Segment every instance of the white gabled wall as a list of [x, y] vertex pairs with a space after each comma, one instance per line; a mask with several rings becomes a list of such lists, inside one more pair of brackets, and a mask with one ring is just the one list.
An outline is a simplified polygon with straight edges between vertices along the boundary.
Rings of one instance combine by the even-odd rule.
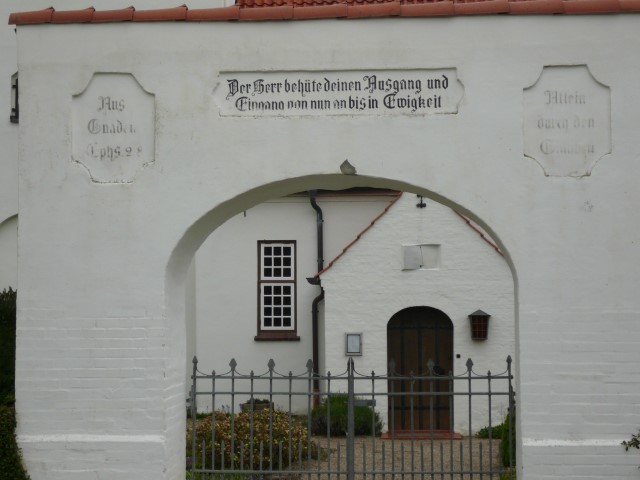
[[[475, 373], [486, 374], [489, 369], [494, 375], [507, 369], [506, 357], [515, 353], [515, 310], [514, 281], [506, 260], [473, 230], [451, 209], [426, 198], [426, 208], [417, 208], [415, 195], [405, 193], [374, 226], [363, 235], [332, 268], [322, 275], [322, 283], [325, 289], [325, 307], [326, 369], [335, 372], [343, 371], [346, 363], [344, 337], [346, 332], [363, 332], [363, 356], [355, 357], [356, 369], [368, 373], [373, 370], [381, 374], [387, 372], [387, 323], [395, 313], [408, 307], [425, 306], [436, 308], [449, 316], [454, 326], [454, 374], [464, 374], [468, 357], [473, 360]], [[440, 267], [435, 269], [403, 270], [403, 245], [440, 245]], [[469, 315], [479, 309], [491, 314], [488, 339], [484, 341], [471, 340]], [[466, 412], [467, 398], [456, 396], [454, 430], [467, 433], [469, 429]], [[488, 424], [486, 400], [474, 399], [473, 431]], [[496, 398], [493, 405], [493, 424], [500, 422], [507, 411], [506, 402]], [[378, 403], [378, 409], [387, 421], [387, 402], [382, 397]], [[465, 388], [458, 382], [456, 390]], [[387, 388], [381, 384], [376, 388]]]

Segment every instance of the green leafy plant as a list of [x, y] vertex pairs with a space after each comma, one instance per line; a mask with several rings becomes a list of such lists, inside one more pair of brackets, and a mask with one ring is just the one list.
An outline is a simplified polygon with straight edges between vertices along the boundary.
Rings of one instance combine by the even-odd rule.
[[[320, 405], [314, 408], [312, 412], [312, 432], [317, 435], [326, 435], [328, 429], [331, 436], [345, 436], [347, 431], [347, 424], [348, 418], [347, 414], [348, 404], [348, 399], [347, 394], [333, 394], [324, 398]], [[382, 422], [379, 413], [369, 406], [354, 406], [354, 431], [355, 435], [379, 435], [382, 429]]]
[[15, 367], [16, 308], [17, 295], [16, 291], [10, 288], [0, 292], [0, 479], [28, 480], [29, 478], [22, 464], [20, 451], [17, 445], [15, 436], [16, 420], [14, 405]]
[[14, 393], [15, 371], [16, 308], [17, 292], [10, 288], [0, 292], [0, 403], [5, 404], [12, 404]]
[[[516, 437], [515, 414], [515, 408], [511, 413], [507, 414], [503, 423], [502, 435], [501, 436], [500, 451], [502, 463], [504, 467], [509, 467], [511, 461], [511, 467], [516, 465], [515, 459]], [[511, 428], [508, 427], [511, 422]]]
[[630, 440], [621, 442], [623, 443], [620, 444], [625, 447], [625, 451], [627, 451], [631, 448], [640, 449], [640, 431], [636, 434], [632, 434]]
[[[311, 440], [306, 428], [296, 419], [290, 419], [287, 412], [276, 409], [264, 409], [266, 410], [241, 412], [233, 417], [234, 425], [234, 447], [232, 452], [231, 424], [232, 416], [229, 412], [217, 411], [212, 415], [196, 420], [196, 442], [195, 467], [203, 468], [203, 439], [204, 443], [205, 468], [211, 468], [211, 455], [214, 448], [215, 469], [235, 467], [237, 470], [241, 465], [243, 470], [265, 470], [286, 468], [300, 459], [306, 459], [309, 451], [314, 457], [317, 453], [317, 448]], [[188, 422], [186, 435], [187, 457], [191, 457], [193, 422]], [[272, 435], [270, 443], [270, 427]], [[215, 431], [215, 441], [212, 435]]]
[[[490, 439], [488, 438], [497, 439], [501, 439], [503, 434], [504, 429], [507, 428], [508, 430], [508, 426], [504, 421], [497, 425], [492, 426], [490, 430], [488, 426], [482, 428], [476, 433], [476, 437], [482, 439]], [[491, 436], [488, 434], [491, 430]]]

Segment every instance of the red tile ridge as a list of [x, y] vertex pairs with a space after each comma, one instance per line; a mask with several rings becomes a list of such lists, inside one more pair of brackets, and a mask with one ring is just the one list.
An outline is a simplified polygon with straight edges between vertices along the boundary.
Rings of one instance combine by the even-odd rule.
[[512, 13], [510, 14], [592, 14], [640, 12], [640, 0], [240, 0], [233, 6], [189, 10], [186, 5], [170, 8], [137, 10], [133, 7], [113, 10], [96, 11], [93, 7], [80, 10], [57, 11], [52, 7], [42, 10], [10, 13], [9, 24], [16, 25], [119, 22], [124, 21], [146, 22], [161, 21], [264, 20], [385, 17], [389, 16], [424, 17]]
[[96, 9], [90, 6], [88, 9], [81, 10], [57, 11], [53, 10], [51, 19], [51, 23], [88, 23], [93, 21], [93, 16]]
[[487, 237], [485, 233], [473, 223], [471, 219], [455, 210], [453, 210], [456, 214], [462, 218], [469, 227], [479, 234], [479, 236], [502, 256], [504, 256], [502, 250], [496, 245], [492, 239]]
[[622, 13], [623, 12], [640, 12], [640, 0], [619, 0], [620, 5]]
[[402, 196], [403, 192], [399, 192], [389, 203], [380, 214], [379, 214], [350, 242], [346, 245], [340, 253], [325, 266], [321, 271], [316, 273], [312, 278], [318, 278], [333, 266], [355, 243], [369, 230], [379, 221]]
[[563, 4], [565, 13], [615, 13], [621, 10], [620, 4], [618, 0], [565, 0]]
[[454, 7], [454, 2], [450, 0], [439, 1], [426, 3], [405, 3], [401, 4], [401, 16], [408, 17], [420, 17], [443, 16], [451, 16], [455, 14]]
[[231, 20], [238, 20], [240, 7], [237, 4], [232, 6], [203, 9], [188, 9], [186, 20], [189, 21], [208, 21]]
[[133, 21], [136, 22], [163, 21], [175, 21], [186, 20], [188, 7], [185, 5], [182, 6], [171, 8], [144, 10], [136, 10], [133, 14]]
[[350, 18], [386, 17], [393, 16], [401, 16], [400, 0], [382, 3], [367, 3], [360, 5], [347, 5], [347, 17]]
[[310, 19], [333, 18], [342, 18], [347, 17], [347, 3], [337, 3], [335, 4], [308, 6], [295, 6], [293, 10], [293, 19]]
[[461, 1], [459, 0], [454, 2], [454, 9], [455, 15], [471, 15], [486, 14], [509, 13], [509, 0], [493, 0], [471, 1]]
[[239, 8], [239, 20], [284, 20], [293, 18], [293, 5], [287, 5], [285, 6], [262, 7], [244, 8]]
[[565, 0], [511, 0], [509, 4], [511, 14], [553, 14], [564, 13], [564, 9], [563, 4]]
[[93, 22], [96, 23], [131, 21], [136, 8], [132, 6], [126, 8], [113, 10], [95, 11], [93, 15]]
[[21, 12], [11, 13], [9, 17], [9, 24], [14, 25], [22, 25], [37, 24], [50, 23], [54, 10], [53, 6], [45, 9], [36, 11]]

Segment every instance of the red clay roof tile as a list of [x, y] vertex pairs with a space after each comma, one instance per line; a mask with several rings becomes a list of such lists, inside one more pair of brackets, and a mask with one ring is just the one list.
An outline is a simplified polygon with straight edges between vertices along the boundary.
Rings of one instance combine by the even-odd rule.
[[400, 16], [400, 1], [393, 1], [395, 2], [390, 2], [370, 4], [369, 3], [361, 5], [348, 5], [347, 10], [347, 17], [350, 18], [384, 17], [391, 16]]
[[306, 6], [294, 7], [293, 11], [294, 19], [309, 19], [332, 18], [340, 18], [347, 17], [347, 7], [346, 3], [335, 3], [337, 4], [324, 5]]
[[483, 0], [479, 1], [475, 0], [459, 0], [454, 2], [454, 11], [456, 15], [471, 15], [484, 14], [509, 13], [509, 0]]
[[54, 10], [53, 6], [43, 10], [25, 12], [11, 13], [9, 19], [9, 24], [20, 25], [50, 23]]
[[626, 12], [640, 12], [640, 0], [619, 0], [621, 11]]
[[620, 5], [618, 0], [566, 0], [564, 3], [564, 7], [565, 13], [614, 13], [620, 11]]
[[186, 21], [206, 21], [229, 20], [235, 20], [239, 19], [239, 6], [236, 5], [232, 6], [219, 8], [199, 9], [188, 9]]
[[449, 16], [454, 15], [454, 2], [449, 0], [442, 0], [444, 1], [426, 2], [417, 2], [405, 3], [401, 5], [401, 16], [412, 17]]
[[87, 23], [92, 21], [95, 10], [95, 8], [91, 7], [83, 10], [59, 11], [52, 11], [51, 23]]
[[133, 16], [133, 21], [138, 22], [161, 21], [173, 21], [186, 20], [188, 7], [185, 5], [179, 6], [181, 7], [158, 9], [146, 10], [135, 10]]
[[510, 13], [515, 14], [551, 14], [564, 13], [564, 8], [563, 6], [564, 0], [513, 0], [509, 3], [510, 9]]
[[293, 19], [293, 5], [288, 5], [286, 6], [260, 7], [248, 8], [240, 8], [239, 13], [239, 20], [278, 20]]
[[52, 7], [43, 10], [12, 13], [9, 17], [9, 24], [22, 25], [53, 23], [97, 23], [131, 21], [140, 22], [165, 21], [269, 20], [327, 18], [356, 18], [390, 16], [421, 17], [509, 13], [514, 14], [592, 14], [640, 12], [640, 0], [237, 0], [235, 6], [192, 10], [185, 5], [173, 8], [137, 10], [133, 7], [116, 10], [95, 11], [92, 7], [82, 10], [56, 11]]
[[92, 21], [95, 23], [113, 22], [128, 21], [132, 21], [135, 10], [134, 6], [130, 6], [130, 7], [122, 9], [113, 10], [97, 11], [94, 12]]

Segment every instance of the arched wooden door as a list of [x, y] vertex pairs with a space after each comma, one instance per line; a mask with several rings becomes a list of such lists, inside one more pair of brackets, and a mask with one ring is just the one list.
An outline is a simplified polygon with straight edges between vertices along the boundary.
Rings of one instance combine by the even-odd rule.
[[[387, 343], [388, 361], [395, 363], [395, 373], [399, 375], [410, 375], [421, 376], [428, 375], [427, 362], [431, 359], [435, 364], [435, 374], [449, 374], [453, 367], [453, 325], [448, 316], [441, 311], [430, 307], [410, 307], [395, 314], [387, 324]], [[412, 403], [410, 395], [400, 395], [389, 401], [389, 428], [396, 431], [411, 430], [411, 416], [413, 416], [413, 430], [450, 430], [452, 401], [446, 396], [437, 396], [429, 397], [414, 395]], [[396, 392], [409, 392], [411, 388], [410, 381], [396, 381], [388, 387]], [[428, 392], [430, 388], [430, 381], [416, 379], [413, 383], [413, 392]], [[433, 381], [433, 391], [448, 391], [450, 387], [447, 380]]]

